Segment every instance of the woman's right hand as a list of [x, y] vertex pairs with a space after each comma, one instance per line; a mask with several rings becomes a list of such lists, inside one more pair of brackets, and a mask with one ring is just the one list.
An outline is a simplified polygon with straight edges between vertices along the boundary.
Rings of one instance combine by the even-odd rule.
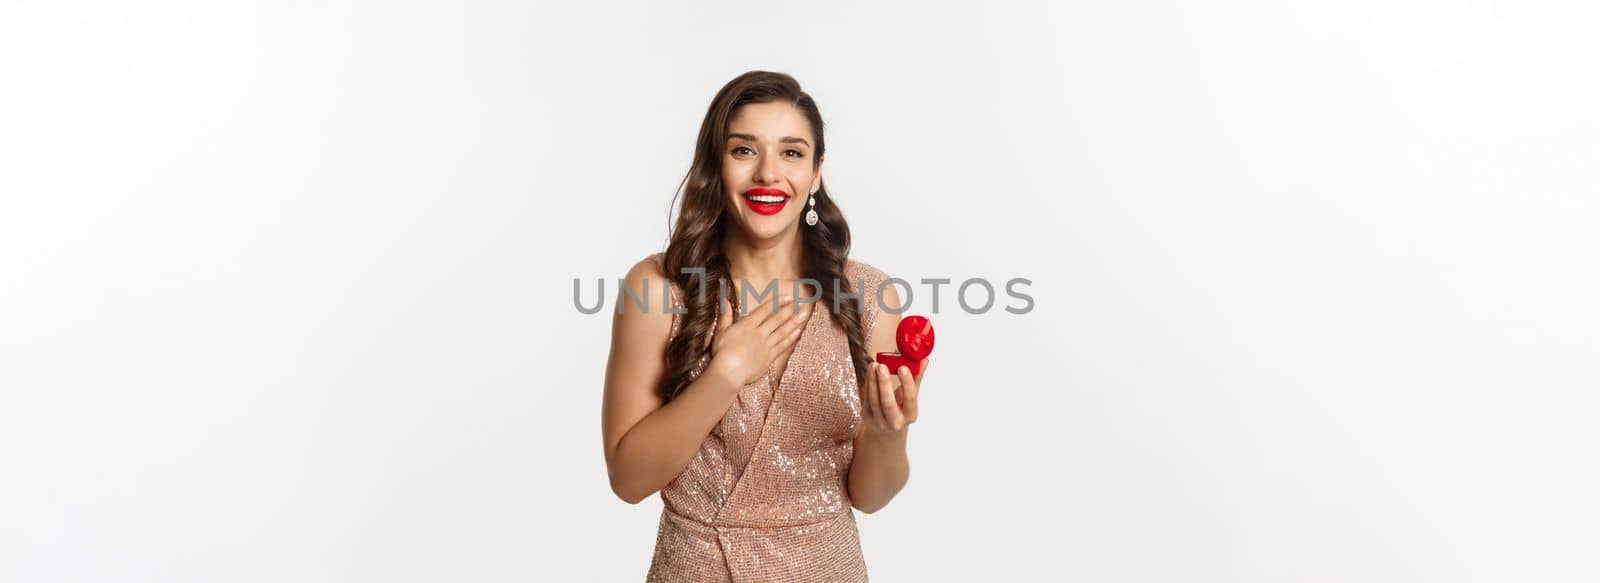
[[790, 308], [794, 304], [792, 295], [779, 299], [776, 295], [760, 304], [735, 321], [730, 303], [726, 298], [719, 298], [719, 311], [712, 351], [712, 360], [708, 367], [740, 387], [758, 380], [778, 357], [788, 352], [798, 340], [814, 304], [804, 304], [798, 309]]

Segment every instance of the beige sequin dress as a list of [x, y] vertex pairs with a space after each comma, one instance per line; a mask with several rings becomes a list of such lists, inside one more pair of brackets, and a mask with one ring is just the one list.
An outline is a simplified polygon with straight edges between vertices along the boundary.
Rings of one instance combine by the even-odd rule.
[[[781, 376], [771, 367], [763, 378], [742, 388], [719, 424], [706, 437], [692, 461], [659, 493], [664, 505], [647, 582], [747, 581], [826, 582], [867, 581], [867, 575], [846, 480], [853, 455], [853, 439], [862, 424], [860, 396], [845, 334], [823, 303], [816, 305]], [[853, 290], [862, 290], [863, 319], [869, 338], [879, 309], [874, 294], [887, 275], [872, 266], [850, 260], [845, 274]], [[673, 282], [671, 296], [674, 307], [681, 307], [684, 290]], [[674, 316], [671, 335], [678, 333], [680, 316]], [[694, 370], [696, 375], [707, 364], [706, 359]], [[650, 258], [661, 263], [661, 253]]]

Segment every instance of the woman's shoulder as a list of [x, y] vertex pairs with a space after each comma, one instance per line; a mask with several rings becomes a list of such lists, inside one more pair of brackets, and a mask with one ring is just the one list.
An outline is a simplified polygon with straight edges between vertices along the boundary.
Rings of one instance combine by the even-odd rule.
[[658, 282], [663, 282], [668, 279], [665, 274], [664, 259], [664, 253], [657, 252], [646, 256], [635, 263], [628, 271], [625, 279], [631, 283], [636, 283], [652, 280]]
[[[671, 308], [681, 307], [681, 291], [677, 282], [666, 275], [664, 252], [655, 252], [641, 259], [632, 266], [624, 277], [624, 285], [639, 297], [647, 297], [649, 302], [656, 302], [664, 299]], [[658, 308], [652, 311], [662, 312]]]
[[872, 264], [854, 259], [848, 259], [845, 271], [845, 278], [854, 293], [860, 294], [860, 300], [867, 315], [875, 318], [884, 299], [884, 294], [893, 294], [892, 287], [887, 284], [890, 277], [885, 271]]
[[874, 265], [851, 257], [847, 262], [844, 276], [853, 284], [861, 281], [863, 290], [873, 291], [885, 281], [889, 279], [889, 275], [883, 270]]
[[617, 317], [626, 323], [623, 327], [633, 333], [652, 338], [664, 337], [670, 339], [677, 331], [679, 324], [677, 317], [678, 310], [682, 308], [681, 295], [675, 282], [665, 276], [664, 253], [653, 253], [639, 260], [629, 269], [622, 282], [617, 297]]
[[637, 263], [636, 266], [640, 265], [649, 264], [656, 266], [658, 273], [662, 273], [664, 275], [665, 252], [655, 252], [646, 256]]
[[845, 274], [855, 292], [860, 294], [860, 298], [865, 336], [870, 344], [873, 340], [875, 331], [878, 327], [880, 318], [885, 317], [885, 301], [891, 301], [896, 293], [887, 283], [890, 278], [886, 271], [872, 264], [854, 259], [848, 259]]

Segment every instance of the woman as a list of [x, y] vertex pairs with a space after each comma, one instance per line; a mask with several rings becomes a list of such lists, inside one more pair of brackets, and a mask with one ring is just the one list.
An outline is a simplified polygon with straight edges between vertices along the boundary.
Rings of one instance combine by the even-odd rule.
[[659, 490], [664, 504], [649, 581], [864, 581], [867, 577], [852, 508], [871, 513], [885, 506], [908, 481], [906, 450], [908, 426], [916, 420], [919, 376], [873, 363], [871, 354], [894, 351], [900, 299], [882, 271], [848, 258], [850, 235], [843, 215], [821, 182], [825, 128], [816, 104], [789, 75], [754, 70], [731, 80], [715, 97], [702, 124], [677, 219], [667, 249], [636, 264], [625, 278], [634, 295], [620, 298], [607, 370], [602, 422], [606, 460], [613, 492], [633, 504]]

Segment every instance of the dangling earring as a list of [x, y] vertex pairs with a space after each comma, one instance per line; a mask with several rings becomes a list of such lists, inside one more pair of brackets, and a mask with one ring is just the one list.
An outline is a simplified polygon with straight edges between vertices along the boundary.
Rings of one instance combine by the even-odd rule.
[[815, 226], [818, 222], [819, 218], [815, 209], [816, 201], [816, 192], [813, 190], [808, 203], [809, 209], [805, 217], [806, 224], [810, 226]]

